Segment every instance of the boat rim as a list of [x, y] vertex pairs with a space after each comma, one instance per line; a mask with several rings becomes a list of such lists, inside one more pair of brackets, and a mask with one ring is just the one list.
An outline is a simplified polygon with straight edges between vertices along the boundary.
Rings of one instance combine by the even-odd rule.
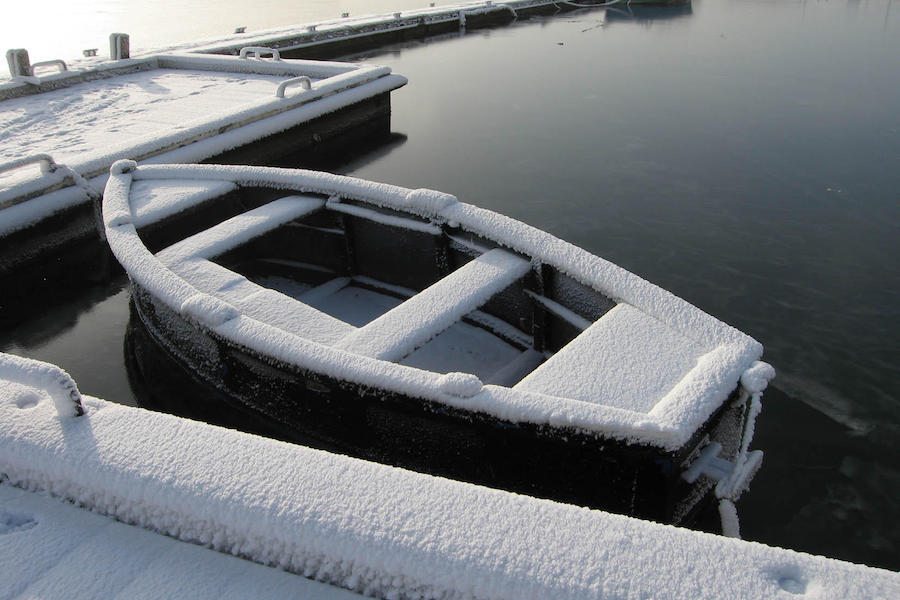
[[[503, 420], [568, 428], [673, 451], [683, 446], [740, 385], [742, 375], [756, 363], [763, 351], [759, 342], [633, 273], [545, 232], [498, 213], [458, 201], [456, 197], [432, 190], [407, 188], [316, 171], [248, 166], [196, 165], [140, 165], [124, 159], [113, 164], [103, 199], [103, 218], [109, 245], [131, 280], [181, 316], [196, 323], [184, 309], [202, 300], [220, 317], [199, 325], [232, 342], [285, 363], [346, 381], [432, 401], [459, 409], [479, 411]], [[313, 342], [241, 314], [227, 302], [201, 292], [164, 264], [144, 245], [137, 232], [130, 203], [131, 183], [142, 180], [215, 180], [360, 201], [426, 218], [438, 225], [447, 224], [484, 237], [556, 269], [618, 302], [628, 304], [709, 349], [693, 368], [646, 413], [586, 401], [487, 384], [472, 396], [457, 396], [445, 375], [362, 355]]]

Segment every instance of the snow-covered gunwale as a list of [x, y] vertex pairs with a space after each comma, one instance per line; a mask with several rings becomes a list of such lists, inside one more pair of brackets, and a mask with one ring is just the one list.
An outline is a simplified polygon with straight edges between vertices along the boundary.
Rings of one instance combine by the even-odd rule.
[[[775, 372], [760, 361], [762, 345], [669, 293], [608, 262], [527, 225], [431, 190], [413, 190], [312, 171], [205, 165], [144, 165], [122, 160], [113, 166], [104, 197], [103, 218], [110, 247], [132, 281], [137, 315], [155, 339], [209, 385], [274, 420], [303, 430], [352, 454], [668, 522], [685, 522], [712, 486], [728, 511], [759, 465], [760, 453], [748, 451], [762, 391]], [[161, 205], [178, 185], [234, 184], [247, 211], [153, 253], [135, 228], [136, 206], [145, 208], [148, 193]]]
[[200, 162], [216, 157], [222, 162], [268, 162], [359, 126], [371, 135], [376, 124], [389, 133], [390, 92], [406, 84], [406, 79], [379, 65], [281, 59], [277, 51], [249, 47], [242, 57], [169, 54], [107, 62], [91, 68], [67, 70], [38, 77], [22, 76], [0, 84], [0, 128], [4, 131], [0, 177], [0, 280], [62, 255], [76, 256], [84, 244], [101, 245], [92, 204], [98, 201], [113, 161], [125, 158], [146, 162]]

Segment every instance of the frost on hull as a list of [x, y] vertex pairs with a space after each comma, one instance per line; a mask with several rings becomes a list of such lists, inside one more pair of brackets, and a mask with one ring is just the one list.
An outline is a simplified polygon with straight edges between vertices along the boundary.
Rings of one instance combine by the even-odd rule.
[[[759, 343], [624, 270], [535, 229], [436, 192], [416, 191], [321, 173], [250, 167], [164, 166], [135, 167], [114, 168], [105, 194], [104, 217], [110, 246], [133, 280], [136, 311], [150, 335], [209, 385], [287, 427], [303, 430], [326, 446], [368, 458], [668, 522], [682, 522], [716, 481], [707, 474], [688, 484], [680, 475], [711, 441], [722, 445], [715, 459], [738, 462], [733, 472], [744, 472], [752, 400], [739, 384], [740, 376], [762, 355]], [[168, 185], [175, 181], [215, 181], [234, 184], [247, 211], [153, 254], [135, 232], [131, 189]]]

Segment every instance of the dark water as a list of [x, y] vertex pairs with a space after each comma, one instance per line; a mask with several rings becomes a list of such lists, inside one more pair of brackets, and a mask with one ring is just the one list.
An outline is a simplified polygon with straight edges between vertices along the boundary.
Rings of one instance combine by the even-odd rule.
[[[900, 9], [887, 0], [812, 2], [695, 0], [691, 9], [651, 9], [633, 13], [593, 10], [524, 21], [506, 27], [406, 44], [350, 58], [386, 64], [410, 78], [410, 84], [393, 95], [393, 143], [325, 165], [339, 172], [410, 187], [432, 187], [532, 224], [628, 268], [759, 339], [778, 372], [775, 389], [768, 391], [754, 446], [767, 450], [766, 464], [740, 505], [744, 538], [900, 570], [900, 400], [895, 390], [900, 374], [900, 109]], [[1, 348], [59, 363], [71, 372], [85, 392], [132, 404], [123, 366], [122, 341], [128, 316], [127, 295], [118, 281], [7, 333]]]

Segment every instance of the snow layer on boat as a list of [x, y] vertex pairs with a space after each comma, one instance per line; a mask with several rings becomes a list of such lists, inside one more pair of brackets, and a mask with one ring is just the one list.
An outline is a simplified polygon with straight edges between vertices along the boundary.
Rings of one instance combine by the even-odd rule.
[[0, 600], [23, 597], [86, 600], [113, 598], [132, 600], [167, 598], [241, 599], [359, 600], [360, 596], [349, 591], [305, 579], [274, 568], [267, 567], [126, 524], [84, 510], [66, 502], [0, 483], [0, 579], [3, 583]]
[[[414, 214], [482, 235], [532, 259], [552, 266], [601, 293], [663, 323], [704, 350], [696, 365], [646, 413], [636, 407], [622, 408], [565, 397], [489, 385], [470, 397], [459, 397], [442, 388], [438, 374], [315, 344], [243, 314], [214, 328], [215, 333], [273, 359], [337, 379], [416, 398], [423, 398], [517, 422], [529, 422], [599, 433], [606, 436], [673, 450], [680, 448], [737, 387], [742, 373], [756, 362], [763, 350], [759, 343], [669, 293], [612, 264], [548, 234], [501, 215], [459, 202], [453, 197], [318, 172], [269, 168], [202, 165], [139, 166], [133, 173], [114, 169], [103, 200], [109, 245], [134, 281], [177, 311], [186, 298], [196, 294], [198, 290], [169, 270], [145, 248], [130, 225], [116, 226], [114, 215], [128, 209], [128, 191], [132, 180], [209, 179], [357, 200]], [[400, 359], [438, 331], [403, 349]], [[608, 373], [596, 373], [596, 377], [617, 377]], [[443, 281], [452, 280], [464, 267]]]
[[237, 189], [236, 185], [230, 182], [208, 181], [185, 182], [176, 180], [169, 182], [156, 182], [152, 185], [137, 183], [132, 189], [131, 209], [133, 214], [133, 221], [136, 227], [142, 227], [156, 222], [189, 209], [203, 202], [222, 196], [231, 191]]
[[556, 395], [648, 413], [696, 364], [705, 351], [703, 347], [657, 320], [625, 304], [619, 304], [611, 310], [517, 385], [518, 389], [550, 395]]
[[481, 379], [486, 379], [517, 358], [521, 351], [481, 328], [461, 322], [457, 322], [427, 343], [402, 359], [400, 364], [441, 373], [458, 372], [474, 374]]
[[243, 244], [278, 227], [322, 208], [325, 203], [322, 199], [310, 196], [291, 195], [281, 198], [231, 218], [208, 229], [191, 236], [167, 248], [159, 253], [159, 259], [166, 264], [171, 265], [190, 258], [211, 258]]
[[346, 285], [331, 294], [326, 294], [327, 290], [322, 288], [336, 281], [335, 287], [346, 278], [340, 278], [324, 284], [300, 297], [301, 301], [330, 315], [356, 327], [362, 327], [378, 317], [399, 305], [401, 300], [388, 295], [352, 285]]
[[526, 274], [530, 267], [528, 262], [508, 252], [499, 249], [485, 253], [377, 319], [347, 336], [335, 346], [340, 349], [386, 360], [399, 360], [457, 322], [466, 314], [480, 307], [492, 297]]
[[[45, 390], [3, 380], [0, 391], [0, 471], [9, 484], [50, 493], [128, 523], [380, 598], [666, 598], [779, 598], [798, 591], [812, 597], [848, 599], [900, 597], [900, 575], [876, 569], [437, 478], [94, 399], [85, 399], [87, 415], [60, 419]], [[83, 543], [60, 562], [60, 578], [81, 569], [69, 586], [90, 586], [84, 571], [99, 556], [108, 557], [115, 549], [102, 549], [101, 538], [82, 540], [76, 521], [65, 519], [56, 529], [37, 527], [0, 536], [0, 545], [26, 539], [30, 532], [47, 536], [32, 559], [16, 566], [37, 578], [54, 558]], [[147, 541], [150, 568], [168, 566], [164, 540]], [[122, 576], [122, 570], [108, 569], [97, 585]], [[39, 401], [24, 408], [17, 400], [24, 394], [37, 395]], [[126, 553], [139, 552], [141, 540], [128, 539]], [[25, 513], [24, 505], [3, 505], [2, 511]], [[189, 550], [179, 549], [170, 556], [189, 556]], [[173, 566], [180, 575], [192, 569]]]

